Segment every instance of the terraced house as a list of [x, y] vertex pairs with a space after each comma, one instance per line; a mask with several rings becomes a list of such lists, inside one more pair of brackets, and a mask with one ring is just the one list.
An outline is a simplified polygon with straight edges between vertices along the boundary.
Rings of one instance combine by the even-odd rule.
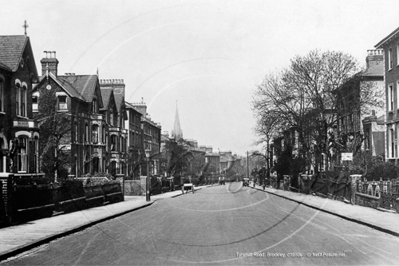
[[17, 176], [27, 175], [31, 176], [40, 174], [39, 162], [38, 158], [39, 154], [38, 146], [39, 138], [39, 132], [37, 124], [33, 119], [32, 112], [32, 84], [38, 81], [38, 76], [29, 36], [23, 35], [18, 35], [16, 36], [0, 36], [0, 172], [10, 172]]
[[108, 173], [109, 173], [115, 177], [122, 178], [126, 175], [127, 171], [126, 165], [128, 152], [127, 147], [128, 131], [125, 127], [125, 120], [127, 120], [127, 116], [124, 98], [125, 92], [125, 85], [123, 79], [105, 79], [100, 81], [101, 92], [106, 98], [107, 105], [102, 110], [107, 122], [107, 129], [106, 134], [108, 135], [109, 143], [107, 146], [107, 159], [106, 157]]
[[385, 81], [386, 111], [386, 138], [385, 157], [387, 161], [398, 163], [399, 159], [398, 144], [399, 134], [399, 27], [378, 43], [375, 47], [377, 49], [383, 49], [385, 61]]

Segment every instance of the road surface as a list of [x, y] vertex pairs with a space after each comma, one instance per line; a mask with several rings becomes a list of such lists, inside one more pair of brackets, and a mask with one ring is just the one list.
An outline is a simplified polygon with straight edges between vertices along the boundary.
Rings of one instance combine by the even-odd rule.
[[54, 241], [10, 259], [3, 264], [7, 265], [399, 265], [399, 238], [370, 228], [296, 203], [252, 188], [242, 187], [241, 182], [211, 187], [177, 197], [158, 201], [151, 206], [96, 225], [85, 230]]

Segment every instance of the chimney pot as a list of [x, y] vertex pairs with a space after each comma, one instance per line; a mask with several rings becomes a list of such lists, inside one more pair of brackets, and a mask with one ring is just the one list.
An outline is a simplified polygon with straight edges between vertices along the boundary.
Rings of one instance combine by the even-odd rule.
[[42, 66], [42, 76], [45, 76], [47, 72], [54, 74], [56, 77], [57, 75], [58, 69], [58, 65], [59, 61], [55, 58], [56, 52], [54, 51], [44, 51], [45, 55], [45, 58], [44, 58], [40, 61]]

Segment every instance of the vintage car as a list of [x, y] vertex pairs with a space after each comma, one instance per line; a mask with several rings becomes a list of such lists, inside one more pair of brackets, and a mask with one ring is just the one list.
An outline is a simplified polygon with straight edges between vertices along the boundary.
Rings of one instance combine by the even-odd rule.
[[243, 178], [243, 186], [249, 186], [249, 178]]

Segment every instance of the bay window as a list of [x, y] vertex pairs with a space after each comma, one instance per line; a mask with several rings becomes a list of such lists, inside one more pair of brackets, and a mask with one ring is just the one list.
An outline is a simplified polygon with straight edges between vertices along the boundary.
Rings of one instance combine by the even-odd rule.
[[17, 142], [17, 169], [18, 173], [27, 173], [28, 171], [28, 152], [27, 154], [28, 148], [28, 138], [24, 136], [19, 136]]
[[4, 83], [3, 79], [0, 78], [0, 112], [4, 112], [5, 111], [4, 102], [5, 93], [4, 90]]

